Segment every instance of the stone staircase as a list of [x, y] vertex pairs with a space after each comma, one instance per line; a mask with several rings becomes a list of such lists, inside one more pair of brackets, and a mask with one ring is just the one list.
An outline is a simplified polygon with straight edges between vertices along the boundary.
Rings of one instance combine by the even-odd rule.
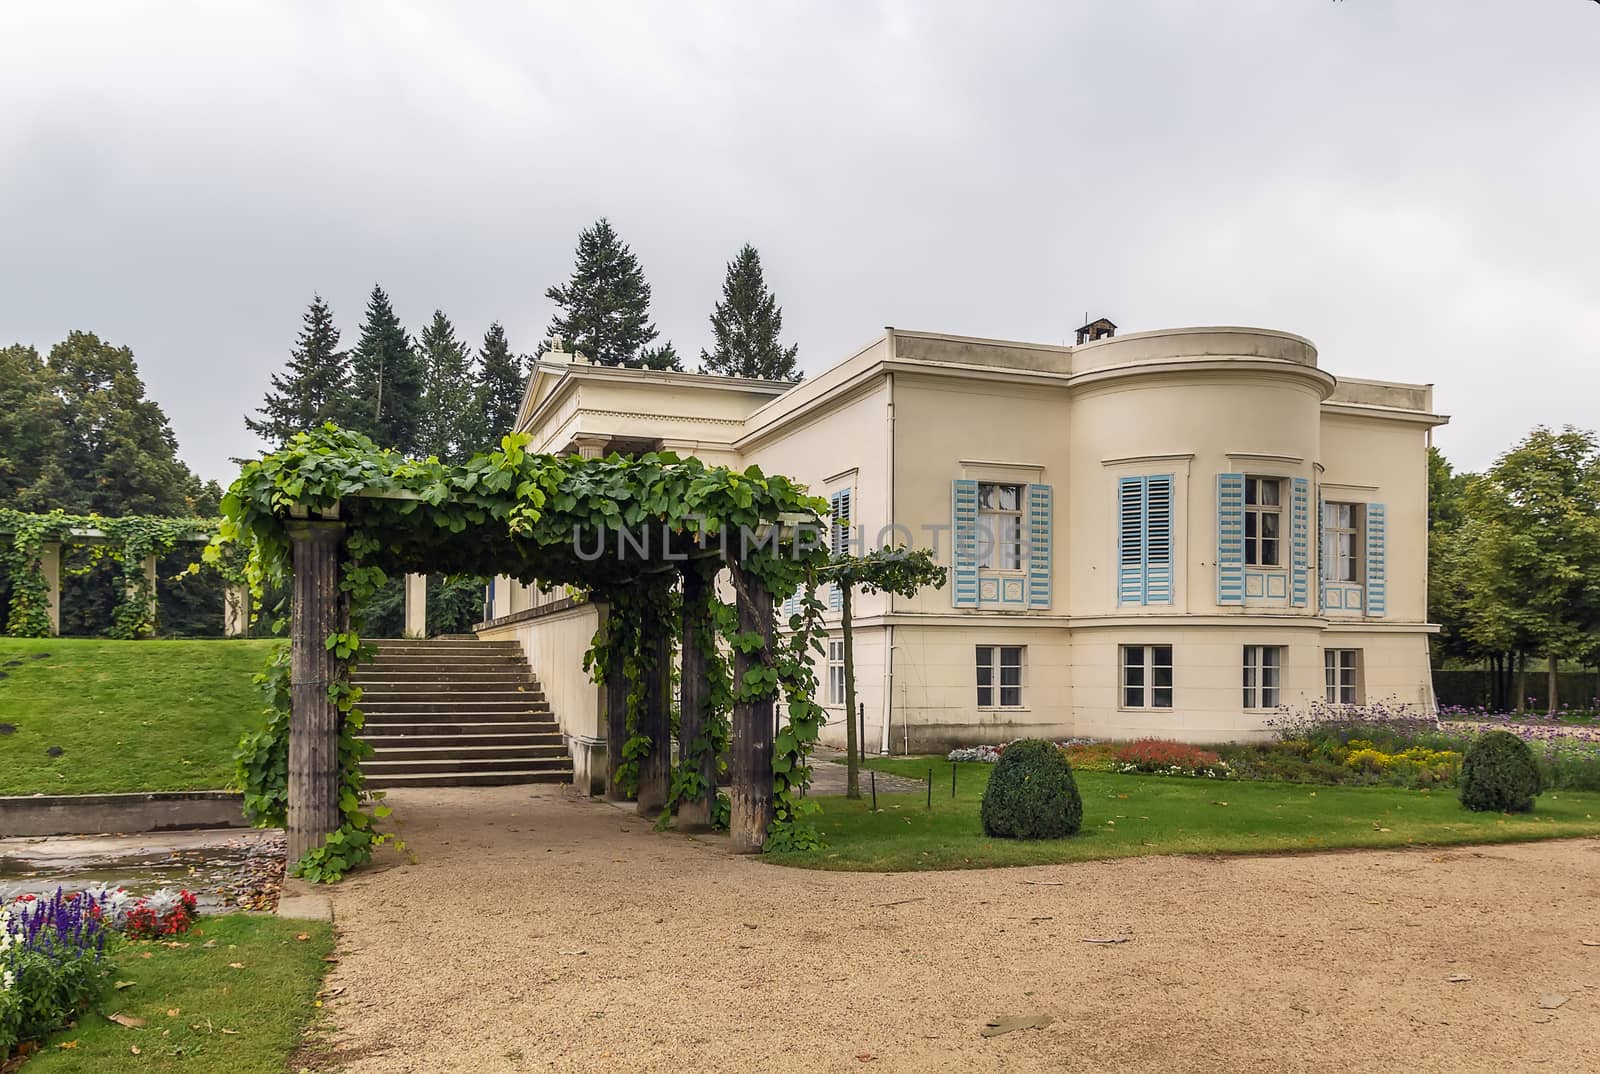
[[474, 786], [569, 782], [573, 770], [562, 734], [541, 688], [515, 642], [482, 642], [468, 636], [425, 640], [397, 640], [376, 642], [377, 659], [357, 668], [353, 682], [363, 690], [359, 706], [365, 715], [364, 739], [374, 747], [375, 755], [362, 763], [367, 785], [374, 788]]

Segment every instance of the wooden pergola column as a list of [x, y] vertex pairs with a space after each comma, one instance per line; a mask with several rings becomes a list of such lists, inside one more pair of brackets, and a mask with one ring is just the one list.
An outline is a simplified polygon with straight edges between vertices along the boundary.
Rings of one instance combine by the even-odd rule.
[[[706, 657], [701, 651], [703, 619], [706, 601], [712, 596], [714, 585], [698, 568], [691, 566], [682, 571], [682, 619], [680, 685], [680, 764], [690, 764], [689, 751], [694, 740], [705, 732], [709, 695]], [[709, 753], [696, 761], [703, 793], [695, 798], [684, 798], [678, 803], [675, 825], [679, 831], [711, 830], [712, 804], [716, 797], [716, 756]]]
[[626, 719], [628, 687], [624, 672], [624, 654], [615, 643], [616, 633], [613, 627], [618, 612], [614, 603], [607, 606], [607, 629], [610, 642], [604, 677], [606, 748], [606, 798], [613, 801], [625, 801], [628, 796], [618, 784], [618, 774], [623, 762], [622, 750], [627, 738]]
[[292, 520], [287, 527], [292, 543], [293, 585], [291, 623], [291, 708], [288, 768], [287, 855], [291, 864], [316, 847], [341, 826], [339, 739], [342, 715], [329, 696], [328, 687], [342, 671], [341, 663], [325, 642], [329, 635], [343, 630], [349, 616], [338, 585], [344, 525], [337, 521]]
[[646, 681], [644, 708], [637, 723], [637, 731], [650, 739], [649, 752], [639, 761], [640, 771], [637, 810], [640, 815], [655, 816], [661, 812], [667, 801], [671, 764], [670, 720], [669, 713], [672, 646], [671, 637], [652, 622], [646, 622], [643, 646], [653, 665]]
[[[755, 853], [762, 849], [774, 813], [773, 792], [774, 704], [770, 698], [759, 701], [736, 701], [733, 709], [730, 833], [734, 852]], [[763, 581], [736, 561], [732, 567], [736, 596], [739, 632], [759, 631], [765, 642], [764, 650], [770, 652], [774, 638], [773, 601]], [[749, 669], [764, 666], [763, 651], [748, 653], [736, 651], [733, 680], [736, 695]]]

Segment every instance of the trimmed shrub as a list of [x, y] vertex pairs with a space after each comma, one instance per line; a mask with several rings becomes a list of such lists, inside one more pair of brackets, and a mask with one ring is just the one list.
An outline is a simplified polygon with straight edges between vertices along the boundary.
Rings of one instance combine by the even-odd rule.
[[1460, 800], [1467, 809], [1477, 811], [1527, 812], [1533, 810], [1534, 798], [1541, 792], [1541, 777], [1532, 752], [1527, 744], [1515, 735], [1504, 731], [1490, 731], [1477, 738], [1469, 748], [1460, 771]]
[[985, 833], [992, 837], [1031, 839], [1061, 838], [1078, 832], [1082, 822], [1082, 803], [1070, 765], [1056, 746], [1041, 739], [1025, 739], [1009, 744], [997, 763], [982, 798], [981, 819]]

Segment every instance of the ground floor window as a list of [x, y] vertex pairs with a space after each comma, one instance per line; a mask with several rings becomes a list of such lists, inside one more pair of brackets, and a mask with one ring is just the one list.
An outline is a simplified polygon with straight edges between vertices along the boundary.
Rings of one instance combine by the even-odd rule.
[[842, 638], [828, 641], [827, 663], [828, 703], [832, 705], [843, 705], [846, 699], [845, 678], [844, 645]]
[[1020, 707], [1023, 702], [1023, 673], [1025, 646], [977, 646], [976, 653], [977, 702], [979, 707]]
[[1172, 646], [1168, 645], [1122, 646], [1122, 707], [1127, 708], [1171, 708], [1173, 703], [1173, 685]]
[[1243, 708], [1248, 709], [1269, 709], [1278, 707], [1280, 700], [1281, 670], [1283, 648], [1278, 646], [1247, 645], [1243, 647]]
[[1356, 649], [1324, 649], [1325, 677], [1325, 698], [1329, 704], [1354, 705], [1361, 703], [1359, 674], [1361, 650]]

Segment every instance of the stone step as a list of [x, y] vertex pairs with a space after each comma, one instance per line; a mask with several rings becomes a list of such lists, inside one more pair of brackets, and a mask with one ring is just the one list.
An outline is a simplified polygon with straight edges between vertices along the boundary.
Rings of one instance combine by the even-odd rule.
[[520, 643], [513, 641], [483, 641], [475, 639], [447, 638], [417, 639], [372, 639], [368, 640], [376, 650], [381, 652], [449, 650], [461, 649], [481, 652], [504, 651], [521, 651]]
[[415, 748], [491, 747], [508, 751], [530, 748], [565, 750], [565, 738], [559, 731], [512, 731], [475, 734], [444, 733], [390, 734], [391, 727], [383, 727], [381, 734], [363, 736], [364, 740], [381, 753], [389, 750]]
[[501, 702], [477, 704], [460, 702], [394, 702], [374, 703], [362, 702], [357, 705], [366, 716], [406, 716], [417, 715], [440, 716], [463, 715], [550, 717], [550, 706], [544, 702], [518, 702]]
[[[527, 761], [526, 767], [535, 768], [548, 760], [559, 760], [566, 765], [566, 743], [551, 743], [544, 746], [475, 746], [464, 741], [457, 741], [446, 746], [388, 746], [366, 738], [376, 750], [367, 762], [423, 762], [432, 767], [441, 760], [453, 762], [481, 762], [489, 767], [497, 767], [503, 763]], [[386, 743], [391, 739], [380, 739]]]
[[462, 759], [400, 760], [373, 758], [362, 761], [363, 774], [374, 775], [440, 775], [471, 772], [526, 771], [532, 772], [553, 769], [571, 769], [570, 761], [564, 756], [541, 758], [499, 758], [479, 756]]
[[362, 686], [363, 699], [367, 701], [458, 701], [475, 703], [482, 702], [511, 701], [540, 702], [546, 700], [542, 689], [535, 687], [500, 689], [471, 684], [469, 688], [442, 687], [430, 689], [422, 686], [384, 684], [377, 686]]
[[371, 774], [366, 777], [366, 786], [375, 789], [401, 789], [409, 787], [455, 787], [566, 783], [572, 781], [573, 773], [570, 767], [560, 769], [483, 772], [466, 772], [443, 774]]
[[534, 681], [531, 673], [510, 668], [499, 667], [481, 670], [441, 670], [437, 671], [419, 670], [406, 668], [384, 669], [376, 673], [362, 671], [352, 675], [352, 681], [361, 685], [376, 683], [421, 683], [438, 684], [499, 682], [513, 684], [525, 684]]
[[553, 719], [538, 720], [467, 717], [453, 720], [411, 715], [404, 717], [367, 719], [362, 737], [369, 741], [377, 737], [418, 736], [422, 735], [433, 736], [468, 737], [496, 734], [541, 735], [560, 735], [559, 727]]

